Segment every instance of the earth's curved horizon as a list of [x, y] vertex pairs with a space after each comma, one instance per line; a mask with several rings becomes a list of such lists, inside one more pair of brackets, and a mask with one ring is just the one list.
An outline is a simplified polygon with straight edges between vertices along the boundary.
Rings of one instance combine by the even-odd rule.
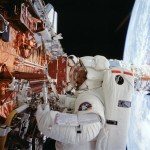
[[[134, 6], [131, 17], [130, 21], [127, 35], [126, 40], [124, 54], [124, 61], [134, 64], [137, 66], [144, 65], [149, 65], [150, 63], [150, 1], [148, 0], [136, 0]], [[128, 146], [127, 144], [128, 150], [149, 150], [150, 148], [150, 95], [144, 95], [139, 92], [135, 92], [134, 97], [133, 95], [132, 107], [130, 123], [129, 131]]]

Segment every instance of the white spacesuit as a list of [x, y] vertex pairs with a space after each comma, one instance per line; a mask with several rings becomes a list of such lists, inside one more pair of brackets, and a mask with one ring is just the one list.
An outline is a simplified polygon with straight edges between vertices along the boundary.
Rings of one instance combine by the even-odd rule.
[[72, 114], [62, 113], [55, 111], [50, 110], [48, 104], [43, 110], [41, 106], [38, 106], [36, 117], [38, 125], [40, 131], [48, 137], [56, 140], [56, 150], [117, 150], [121, 150], [125, 149], [126, 145], [127, 131], [129, 115], [130, 111], [131, 101], [133, 86], [133, 77], [132, 73], [121, 68], [110, 69], [110, 65], [108, 60], [102, 56], [97, 56], [93, 57], [89, 56], [79, 58], [85, 67], [87, 71], [87, 78], [83, 84], [79, 88], [78, 93], [76, 98], [72, 101], [73, 98], [70, 98], [70, 105], [69, 102], [69, 97], [66, 96], [64, 102], [67, 101], [67, 107], [74, 107], [74, 113]]

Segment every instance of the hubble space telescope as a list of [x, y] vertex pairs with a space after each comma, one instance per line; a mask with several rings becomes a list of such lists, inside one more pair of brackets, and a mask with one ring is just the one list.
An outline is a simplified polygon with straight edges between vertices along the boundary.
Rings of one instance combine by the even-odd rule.
[[150, 81], [149, 71], [136, 67], [131, 64], [127, 64], [122, 61], [114, 60], [109, 60], [102, 56], [98, 55], [93, 57], [89, 56], [78, 58], [73, 55], [68, 56], [63, 50], [60, 41], [62, 38], [61, 34], [57, 34], [57, 13], [51, 4], [46, 4], [41, 0], [1, 0], [0, 3], [0, 150], [6, 149], [11, 150], [36, 150], [41, 149], [47, 137], [57, 140], [56, 150], [61, 150], [60, 145], [64, 146], [65, 150], [83, 149], [90, 150], [122, 150], [126, 148], [128, 126], [131, 107], [132, 94], [134, 89], [149, 93], [150, 91]]

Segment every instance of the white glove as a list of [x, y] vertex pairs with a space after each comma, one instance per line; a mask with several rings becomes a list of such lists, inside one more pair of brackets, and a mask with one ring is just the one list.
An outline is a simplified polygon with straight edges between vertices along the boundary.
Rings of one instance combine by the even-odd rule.
[[50, 111], [49, 104], [47, 104], [44, 108], [43, 110], [40, 104], [37, 108], [36, 117], [38, 127], [41, 132], [46, 135], [46, 134], [49, 130], [49, 133], [52, 126], [54, 123], [56, 114], [59, 112], [55, 111]]

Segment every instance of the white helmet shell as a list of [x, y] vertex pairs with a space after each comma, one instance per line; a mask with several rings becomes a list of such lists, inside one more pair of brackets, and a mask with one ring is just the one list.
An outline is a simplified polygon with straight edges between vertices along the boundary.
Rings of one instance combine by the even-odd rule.
[[109, 69], [110, 64], [109, 63], [108, 58], [107, 60], [104, 56], [96, 55], [95, 57], [89, 56], [85, 56], [80, 58], [80, 59], [85, 67], [90, 67], [96, 69], [94, 70], [99, 70], [99, 71], [107, 69]]

